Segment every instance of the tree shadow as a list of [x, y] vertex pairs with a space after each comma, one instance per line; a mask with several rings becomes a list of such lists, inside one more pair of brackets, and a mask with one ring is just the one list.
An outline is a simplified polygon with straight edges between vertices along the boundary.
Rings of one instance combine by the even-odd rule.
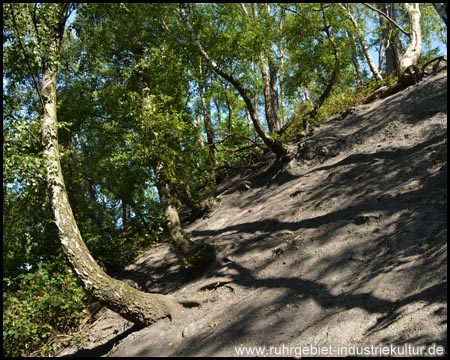
[[124, 280], [132, 286], [142, 291], [152, 293], [157, 293], [166, 295], [171, 293], [188, 283], [202, 276], [206, 270], [205, 268], [187, 268], [183, 266], [173, 250], [171, 250], [169, 244], [160, 244], [155, 250], [144, 258], [132, 264], [125, 269], [117, 273], [114, 277], [120, 280]]
[[124, 339], [129, 335], [144, 328], [144, 327], [140, 325], [135, 324], [129, 328], [106, 342], [106, 343], [97, 346], [91, 349], [81, 349], [76, 352], [72, 354], [61, 356], [64, 357], [99, 357], [107, 355], [120, 341]]
[[445, 132], [424, 141], [410, 148], [391, 150], [384, 150], [373, 153], [363, 154], [359, 153], [350, 155], [337, 163], [316, 168], [302, 175], [302, 176], [309, 175], [310, 173], [322, 171], [335, 170], [341, 166], [359, 164], [372, 164], [380, 160], [387, 160], [391, 161], [406, 157], [415, 154], [419, 151], [424, 149], [429, 146], [439, 143], [447, 138], [447, 133]]
[[[213, 355], [221, 351], [222, 347], [232, 344], [238, 346], [244, 344], [267, 346], [278, 342], [272, 343], [270, 336], [262, 343], [249, 340], [256, 338], [254, 331], [254, 324], [263, 317], [265, 310], [275, 307], [282, 308], [290, 304], [300, 296], [303, 300], [312, 299], [322, 307], [320, 319], [313, 319], [312, 324], [298, 322], [299, 318], [282, 317], [272, 323], [270, 329], [265, 329], [268, 333], [272, 333], [275, 338], [292, 320], [299, 324], [293, 336], [297, 336], [307, 330], [311, 325], [323, 322], [344, 310], [360, 308], [370, 313], [382, 314], [377, 323], [369, 329], [377, 331], [396, 321], [399, 315], [397, 309], [409, 304], [422, 301], [429, 304], [446, 300], [446, 283], [431, 286], [418, 293], [405, 298], [398, 302], [381, 299], [368, 293], [348, 294], [333, 295], [326, 286], [317, 282], [299, 278], [279, 277], [256, 279], [250, 270], [237, 264], [232, 264], [233, 268], [237, 270], [238, 274], [234, 276], [235, 283], [248, 288], [265, 289], [281, 288], [287, 290], [274, 301], [265, 305], [266, 309], [262, 309], [257, 306], [241, 305], [243, 315], [215, 331], [203, 332], [184, 340], [174, 356], [194, 356], [199, 353]], [[385, 342], [399, 345], [403, 342], [388, 338]], [[432, 340], [438, 344], [446, 344], [446, 338]], [[420, 342], [425, 343], [425, 337], [416, 339]], [[139, 356], [145, 356], [145, 349]]]
[[440, 302], [447, 302], [447, 281], [444, 282], [440, 283], [426, 288], [419, 292], [406, 297], [405, 298], [394, 303], [392, 308], [388, 309], [386, 313], [378, 319], [376, 323], [367, 329], [367, 333], [374, 331], [378, 331], [382, 330], [386, 328], [397, 320], [401, 314], [397, 310], [402, 307], [409, 304], [422, 301], [427, 303]]
[[[358, 220], [368, 212], [380, 212], [385, 218], [393, 217], [392, 230], [381, 236], [374, 234], [352, 250], [356, 252], [366, 252], [363, 269], [353, 285], [336, 295], [331, 293], [329, 287], [317, 279], [310, 280], [299, 277], [280, 277], [254, 278], [254, 270], [235, 263], [228, 264], [237, 274], [232, 276], [235, 283], [248, 288], [263, 289], [281, 289], [286, 291], [272, 304], [283, 304], [295, 301], [294, 296], [315, 300], [324, 310], [325, 317], [340, 311], [359, 308], [371, 313], [381, 314], [376, 323], [370, 327], [370, 331], [381, 331], [398, 320], [401, 315], [399, 309], [406, 305], [419, 302], [432, 303], [446, 301], [447, 281], [440, 276], [446, 267], [445, 253], [447, 216], [446, 195], [447, 189], [446, 130], [408, 149], [353, 155], [337, 163], [312, 171], [325, 170], [337, 173], [329, 184], [318, 184], [311, 192], [309, 200], [305, 195], [299, 202], [311, 202], [316, 197], [322, 202], [332, 199], [336, 190], [352, 199], [350, 205], [315, 217], [289, 222], [271, 218], [235, 224], [215, 230], [195, 230], [192, 235], [217, 237], [230, 233], [230, 239], [238, 234], [248, 234], [249, 238], [238, 246], [230, 255], [236, 256], [243, 255], [252, 249], [263, 250], [283, 241], [276, 235], [287, 230], [294, 233], [301, 233], [307, 229], [319, 230], [322, 226], [327, 225], [327, 234], [317, 231], [314, 240], [322, 244], [332, 241], [334, 232], [349, 224], [355, 228], [361, 224]], [[253, 326], [261, 316], [262, 310], [251, 306], [245, 309], [246, 315], [204, 338], [204, 334], [187, 340], [179, 350], [179, 354], [189, 355], [208, 347], [213, 355], [225, 343], [239, 343], [243, 338], [251, 336]], [[405, 277], [405, 285], [398, 300], [386, 300], [360, 290], [363, 286], [378, 276], [400, 268], [408, 264], [407, 270], [400, 271]], [[349, 254], [326, 256], [318, 266], [323, 266], [324, 275], [336, 271], [349, 261]], [[272, 327], [282, 329], [289, 319], [281, 319]], [[429, 335], [418, 335], [417, 340], [428, 341]], [[439, 344], [446, 343], [446, 338], [433, 339]], [[421, 185], [415, 187], [407, 187], [412, 181]], [[401, 343], [401, 339], [391, 339], [392, 343]], [[265, 199], [258, 200], [263, 203]]]
[[[436, 194], [435, 199], [439, 199], [446, 191], [447, 170], [446, 165], [433, 175], [426, 174], [426, 170], [431, 162], [437, 163], [446, 163], [446, 133], [431, 138], [411, 148], [394, 151], [383, 151], [370, 154], [358, 154], [352, 155], [335, 164], [313, 170], [317, 171], [324, 170], [338, 172], [329, 183], [318, 184], [316, 188], [310, 191], [310, 199], [306, 193], [299, 202], [304, 203], [315, 198], [315, 204], [321, 204], [333, 199], [337, 191], [351, 198], [360, 197], [362, 201], [352, 201], [352, 205], [318, 216], [301, 220], [297, 222], [287, 222], [272, 218], [231, 225], [217, 230], [194, 230], [191, 234], [195, 237], [215, 237], [225, 234], [253, 234], [257, 233], [267, 236], [285, 230], [294, 232], [303, 229], [316, 229], [324, 225], [333, 224], [337, 227], [358, 221], [357, 217], [366, 212], [376, 211], [388, 215], [405, 209], [405, 204], [423, 204], [425, 209], [411, 209], [418, 214], [431, 206], [426, 200], [432, 194]], [[397, 188], [415, 179], [424, 181], [423, 186], [416, 190], [401, 192]], [[265, 201], [264, 194], [257, 193], [250, 195], [247, 200], [256, 205]], [[425, 150], [435, 154], [436, 159], [427, 158]], [[337, 169], [347, 165], [356, 165], [344, 171]]]
[[282, 288], [289, 292], [299, 295], [304, 299], [309, 298], [313, 298], [322, 308], [350, 309], [358, 307], [372, 313], [377, 312], [382, 312], [393, 304], [390, 300], [384, 300], [370, 294], [363, 293], [357, 294], [346, 293], [333, 296], [327, 286], [318, 282], [296, 277], [280, 277], [257, 279], [253, 276], [251, 271], [240, 265], [232, 262], [229, 267], [237, 270], [238, 275], [231, 275], [235, 283], [246, 287], [267, 288]]

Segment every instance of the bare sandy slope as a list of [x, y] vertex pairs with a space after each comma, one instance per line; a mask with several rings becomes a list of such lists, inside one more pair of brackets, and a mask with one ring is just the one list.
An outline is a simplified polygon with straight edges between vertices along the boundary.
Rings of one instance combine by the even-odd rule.
[[195, 240], [207, 239], [220, 248], [219, 259], [202, 277], [193, 280], [178, 267], [174, 256], [165, 245], [160, 245], [142, 256], [124, 271], [124, 276], [134, 280], [137, 286], [147, 291], [166, 293], [185, 301], [201, 302], [202, 306], [186, 307], [179, 318], [171, 322], [167, 319], [140, 330], [107, 309], [99, 312], [99, 319], [91, 328], [82, 349], [67, 349], [60, 355], [157, 356], [237, 356], [236, 346], [265, 346], [263, 355], [297, 355], [288, 351], [300, 346], [407, 344], [416, 346], [447, 343], [447, 72], [443, 71], [396, 95], [354, 109], [346, 116], [340, 116], [320, 125], [310, 137], [297, 139], [298, 156], [280, 173], [270, 178], [259, 176], [248, 179], [252, 187], [220, 193], [217, 197], [219, 203], [208, 216], [188, 226]]

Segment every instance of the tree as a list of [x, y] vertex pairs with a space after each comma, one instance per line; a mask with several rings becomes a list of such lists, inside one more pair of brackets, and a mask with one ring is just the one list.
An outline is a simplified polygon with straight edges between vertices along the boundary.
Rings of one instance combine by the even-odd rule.
[[276, 154], [278, 159], [284, 161], [288, 160], [291, 156], [290, 156], [288, 147], [281, 142], [265, 132], [258, 118], [257, 111], [254, 105], [249, 92], [235, 76], [221, 68], [208, 54], [203, 47], [201, 43], [189, 21], [186, 9], [186, 4], [180, 3], [179, 12], [180, 10], [180, 16], [191, 36], [193, 42], [202, 56], [211, 68], [220, 76], [233, 85], [242, 97], [247, 107], [250, 116], [256, 131], [259, 136], [271, 151]]
[[179, 305], [171, 298], [163, 295], [143, 293], [131, 287], [125, 283], [112, 278], [104, 272], [90, 254], [82, 238], [71, 208], [61, 168], [58, 140], [57, 105], [57, 80], [58, 64], [67, 20], [73, 8], [73, 4], [41, 4], [33, 8], [33, 4], [22, 5], [10, 4], [8, 9], [14, 22], [17, 39], [25, 52], [25, 32], [26, 20], [32, 19], [35, 30], [33, 34], [37, 45], [41, 52], [39, 60], [41, 64], [41, 86], [36, 89], [42, 106], [42, 113], [41, 120], [43, 152], [48, 186], [56, 226], [58, 230], [60, 241], [65, 254], [85, 288], [95, 298], [113, 310], [132, 322], [144, 325], [150, 324], [161, 318], [169, 316], [173, 318], [177, 313]]
[[400, 66], [399, 75], [401, 75], [405, 72], [407, 68], [413, 65], [417, 65], [421, 53], [422, 47], [422, 33], [420, 20], [421, 18], [421, 14], [419, 6], [419, 3], [404, 3], [403, 5], [408, 15], [409, 21], [409, 27], [410, 29], [409, 34], [410, 42], [408, 47], [402, 56], [400, 62]]
[[[301, 4], [295, 6], [284, 8], [287, 12], [294, 14], [289, 25], [290, 36], [287, 36], [289, 44], [292, 48], [296, 42], [299, 49], [291, 50], [291, 55], [293, 59], [293, 63], [297, 62], [302, 65], [297, 67], [297, 73], [289, 80], [302, 84], [304, 97], [313, 107], [302, 116], [303, 129], [308, 132], [309, 123], [317, 114], [319, 110], [332, 93], [333, 89], [339, 82], [340, 75], [351, 63], [351, 51], [349, 52], [348, 46], [344, 46], [342, 33], [337, 30], [341, 22], [339, 13], [331, 5]], [[296, 116], [292, 119], [296, 122]]]
[[[278, 132], [281, 126], [281, 122], [278, 98], [277, 71], [271, 41], [263, 40], [264, 45], [262, 50], [259, 55], [261, 72], [262, 76], [264, 97], [265, 113], [266, 120], [268, 127], [270, 133]], [[260, 33], [264, 33], [270, 40], [270, 32], [275, 23], [272, 19], [270, 5], [268, 4], [260, 4], [261, 10], [261, 14], [256, 3], [251, 3], [252, 15], [250, 16], [244, 4], [240, 4], [243, 14], [251, 18], [253, 23], [257, 26], [261, 23], [263, 25]]]
[[[96, 91], [104, 94], [109, 97], [115, 96], [120, 106], [111, 106], [97, 102], [93, 107], [101, 110], [108, 119], [116, 119], [119, 126], [129, 129], [129, 137], [126, 144], [118, 144], [126, 157], [131, 155], [140, 168], [146, 173], [148, 183], [157, 189], [159, 203], [163, 210], [169, 237], [173, 248], [182, 260], [187, 260], [194, 246], [183, 231], [177, 208], [182, 203], [186, 204], [196, 216], [203, 213], [207, 207], [207, 201], [197, 201], [201, 177], [200, 171], [208, 172], [208, 166], [199, 169], [199, 164], [205, 165], [205, 154], [204, 149], [198, 149], [192, 139], [199, 136], [198, 130], [190, 120], [186, 103], [188, 76], [185, 69], [187, 56], [179, 51], [179, 40], [168, 27], [174, 26], [171, 17], [171, 7], [159, 4], [129, 4], [125, 6], [111, 6], [104, 4], [85, 4], [76, 24], [85, 51], [94, 57], [87, 62], [90, 72], [96, 73], [104, 81]], [[126, 21], [131, 13], [135, 20], [133, 25]], [[116, 35], [107, 30], [111, 28], [117, 29]], [[102, 42], [102, 51], [98, 51], [98, 42]], [[96, 63], [102, 63], [101, 69], [96, 68]]]
[[201, 101], [201, 106], [203, 114], [204, 124], [204, 128], [206, 133], [207, 139], [207, 145], [209, 150], [211, 161], [214, 166], [218, 166], [218, 162], [216, 153], [217, 151], [215, 141], [215, 135], [211, 117], [210, 103], [210, 99], [206, 95], [207, 88], [206, 81], [206, 77], [202, 68], [202, 62], [200, 61], [198, 66], [199, 70], [199, 78], [198, 82], [199, 88], [199, 93]]
[[357, 35], [357, 37], [361, 45], [368, 64], [373, 75], [378, 83], [381, 84], [383, 79], [375, 64], [371, 55], [366, 41], [356, 20], [353, 16], [351, 12], [348, 4], [338, 4], [341, 8], [345, 10], [347, 16], [351, 22]]
[[[419, 3], [404, 3], [402, 4], [408, 18], [409, 31], [405, 31], [396, 21], [398, 10], [394, 4], [380, 3], [378, 9], [368, 4], [364, 5], [377, 12], [380, 16], [380, 23], [383, 27], [383, 37], [386, 56], [386, 74], [396, 74], [399, 78], [404, 74], [405, 70], [411, 66], [416, 66], [421, 53], [422, 43], [422, 33], [420, 21], [421, 15]], [[399, 35], [395, 30], [399, 30], [403, 34], [409, 39], [409, 44], [403, 55], [401, 52], [401, 43]]]

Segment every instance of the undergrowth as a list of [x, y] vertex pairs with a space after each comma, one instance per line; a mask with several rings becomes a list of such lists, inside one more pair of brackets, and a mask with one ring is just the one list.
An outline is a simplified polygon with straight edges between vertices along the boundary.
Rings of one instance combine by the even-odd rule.
[[[351, 107], [357, 106], [361, 104], [363, 99], [377, 89], [378, 87], [375, 81], [371, 81], [363, 86], [353, 89], [349, 88], [337, 93], [333, 93], [325, 100], [323, 105], [319, 109], [315, 117], [309, 121], [310, 125], [322, 123], [346, 110]], [[303, 131], [302, 117], [300, 117], [289, 129], [283, 137], [285, 139], [290, 137]], [[305, 111], [304, 114], [305, 115], [310, 111]]]
[[[63, 345], [61, 339], [66, 335], [76, 330], [86, 315], [83, 311], [85, 307], [86, 297], [82, 288], [78, 283], [76, 277], [68, 267], [58, 267], [54, 265], [41, 264], [36, 271], [25, 274], [19, 275], [17, 279], [4, 279], [3, 306], [3, 356], [19, 357], [32, 355], [43, 356], [51, 355]], [[7, 288], [13, 283], [18, 284], [15, 289]]]

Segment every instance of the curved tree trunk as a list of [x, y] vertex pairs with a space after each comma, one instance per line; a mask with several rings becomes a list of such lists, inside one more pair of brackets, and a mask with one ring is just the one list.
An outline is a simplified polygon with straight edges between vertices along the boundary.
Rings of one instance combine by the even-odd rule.
[[[60, 241], [65, 254], [85, 288], [96, 299], [128, 320], [141, 325], [148, 325], [162, 318], [170, 316], [172, 318], [178, 313], [179, 305], [171, 298], [164, 295], [144, 293], [133, 288], [125, 283], [110, 277], [104, 272], [90, 254], [83, 240], [79, 230], [70, 205], [61, 168], [58, 146], [58, 135], [56, 96], [57, 67], [52, 61], [43, 61], [43, 75], [40, 93], [43, 104], [43, 114], [41, 119], [42, 139], [44, 150], [43, 154], [47, 173], [47, 183], [56, 225], [58, 229]], [[65, 18], [63, 24], [55, 31], [52, 48], [48, 50], [50, 54], [57, 54], [63, 37]]]
[[[406, 70], [411, 66], [416, 66], [421, 53], [422, 41], [421, 27], [420, 20], [421, 16], [419, 3], [402, 3], [403, 7], [408, 15], [409, 25], [409, 32], [405, 31], [396, 21], [395, 16], [395, 3], [377, 3], [378, 9], [366, 3], [362, 4], [377, 12], [380, 16], [380, 25], [386, 24], [384, 32], [384, 36], [386, 60], [386, 74], [396, 74], [399, 78], [403, 76]], [[399, 38], [392, 32], [393, 26], [399, 30], [410, 39], [409, 45], [403, 56], [400, 52], [401, 46]]]

